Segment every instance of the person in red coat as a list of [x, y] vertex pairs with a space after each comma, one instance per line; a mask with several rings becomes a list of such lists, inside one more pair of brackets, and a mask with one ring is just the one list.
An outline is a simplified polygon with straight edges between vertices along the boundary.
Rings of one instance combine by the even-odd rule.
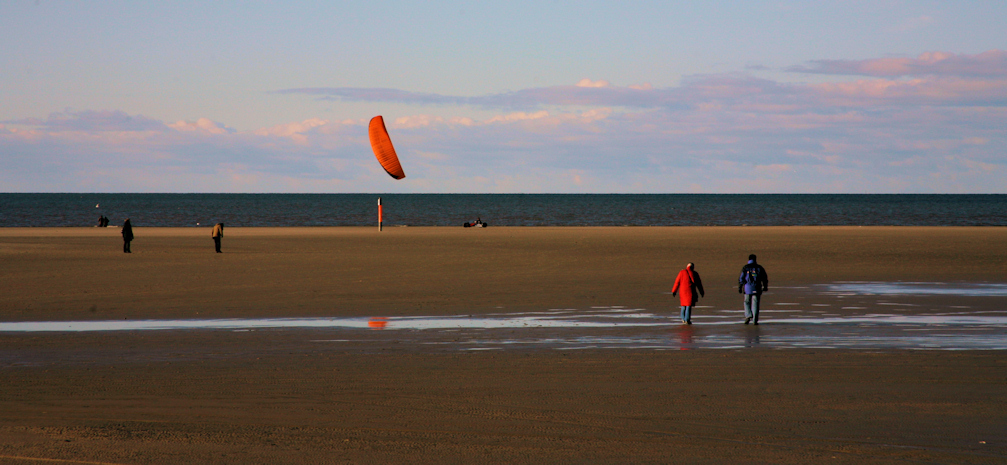
[[698, 301], [699, 296], [705, 296], [705, 294], [699, 274], [695, 271], [693, 263], [688, 263], [685, 269], [680, 271], [675, 281], [672, 291], [673, 296], [680, 295], [681, 311], [681, 317], [684, 323], [692, 325], [691, 314], [692, 308]]

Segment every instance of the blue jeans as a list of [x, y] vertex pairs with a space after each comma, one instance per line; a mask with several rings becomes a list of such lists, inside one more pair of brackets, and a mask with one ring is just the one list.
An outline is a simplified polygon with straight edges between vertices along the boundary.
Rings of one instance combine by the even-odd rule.
[[746, 294], [744, 301], [745, 318], [752, 318], [756, 322], [758, 322], [759, 308], [759, 304], [761, 299], [761, 295], [753, 294]]
[[691, 321], [691, 314], [692, 306], [682, 306], [680, 307], [681, 311], [681, 319], [685, 322]]

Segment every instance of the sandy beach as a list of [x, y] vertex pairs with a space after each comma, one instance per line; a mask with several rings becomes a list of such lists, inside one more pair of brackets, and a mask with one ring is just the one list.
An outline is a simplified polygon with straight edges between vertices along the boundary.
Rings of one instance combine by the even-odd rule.
[[123, 254], [118, 228], [0, 228], [0, 252], [4, 259], [0, 271], [6, 290], [0, 298], [0, 317], [3, 321], [205, 317], [460, 314], [611, 305], [657, 309], [675, 305], [668, 296], [675, 274], [688, 262], [694, 262], [709, 292], [701, 305], [738, 308], [737, 276], [749, 253], [756, 253], [769, 274], [773, 297], [786, 294], [774, 288], [840, 281], [938, 281], [1007, 282], [1007, 228], [789, 227], [654, 227], [488, 228], [484, 229], [400, 227], [377, 232], [376, 228], [227, 228], [221, 254], [215, 254], [209, 228], [136, 228], [131, 254]]
[[[809, 463], [1001, 463], [1007, 460], [1007, 359], [1001, 351], [786, 349], [750, 348], [715, 350], [563, 350], [538, 346], [489, 351], [464, 351], [424, 332], [314, 329], [268, 329], [251, 331], [205, 330], [0, 333], [0, 463], [388, 463], [536, 462], [541, 463]], [[687, 262], [695, 262], [707, 290], [697, 314], [741, 309], [736, 277], [748, 254], [756, 253], [770, 275], [764, 310], [827, 308], [840, 318], [865, 312], [837, 305], [835, 296], [806, 292], [809, 287], [849, 281], [888, 282], [1007, 283], [1007, 228], [931, 227], [687, 227], [385, 228], [227, 228], [221, 254], [215, 254], [209, 228], [134, 228], [133, 254], [123, 254], [118, 228], [0, 228], [0, 322], [164, 319], [460, 316], [616, 307], [677, 316], [677, 300], [668, 294], [675, 275]], [[1007, 311], [1004, 297], [933, 296], [913, 303], [923, 310], [969, 307], [971, 311]], [[771, 335], [777, 313], [766, 313], [762, 330]], [[674, 334], [680, 325], [650, 329]]]

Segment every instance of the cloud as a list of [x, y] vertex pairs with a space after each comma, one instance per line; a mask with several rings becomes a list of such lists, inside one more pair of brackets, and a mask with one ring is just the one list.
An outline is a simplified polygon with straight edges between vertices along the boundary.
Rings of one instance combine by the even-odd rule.
[[953, 78], [938, 78], [903, 80], [887, 80], [881, 79], [811, 85], [809, 89], [836, 105], [870, 106], [884, 104], [900, 104], [909, 106], [938, 105], [1007, 105], [1007, 79], [963, 79]]
[[256, 130], [254, 134], [260, 136], [264, 136], [287, 137], [298, 143], [303, 144], [307, 143], [306, 133], [322, 126], [329, 124], [329, 120], [324, 120], [317, 118], [313, 118], [304, 121], [284, 124]]
[[165, 126], [162, 122], [139, 115], [130, 115], [118, 110], [104, 110], [100, 111], [60, 112], [50, 114], [48, 118], [44, 119], [29, 118], [18, 120], [7, 121], [8, 124], [15, 124], [21, 126], [27, 126], [49, 131], [119, 132], [124, 131], [156, 131], [163, 130]]
[[498, 115], [486, 121], [486, 123], [510, 122], [541, 119], [549, 117], [549, 112], [545, 111], [539, 111], [531, 114], [523, 112], [512, 113], [505, 115]]
[[418, 93], [393, 89], [357, 88], [336, 87], [332, 88], [304, 88], [279, 90], [273, 93], [292, 95], [309, 95], [324, 101], [370, 102], [383, 102], [420, 105], [441, 105], [472, 106], [488, 108], [533, 108], [544, 105], [613, 105], [651, 108], [668, 103], [666, 98], [649, 84], [620, 87], [613, 86], [607, 81], [594, 81], [585, 78], [575, 85], [525, 89], [519, 91], [472, 97], [454, 96], [429, 93]]
[[[146, 138], [93, 139], [82, 142], [70, 132], [49, 131], [31, 140], [19, 139], [8, 125], [0, 135], [0, 182], [9, 190], [95, 191], [97, 179], [111, 190], [170, 192], [621, 192], [911, 192], [1004, 191], [1005, 161], [1001, 155], [1007, 143], [1000, 127], [1007, 121], [1007, 109], [942, 107], [924, 109], [874, 108], [870, 111], [794, 108], [785, 105], [752, 107], [728, 101], [716, 110], [685, 109], [620, 112], [605, 108], [568, 112], [510, 112], [461, 124], [455, 119], [420, 115], [407, 116], [389, 128], [409, 177], [393, 184], [374, 162], [366, 137], [366, 121], [330, 122], [306, 120], [252, 131], [218, 132], [166, 129]], [[936, 182], [933, 173], [943, 173]]]
[[594, 81], [586, 78], [579, 81], [576, 85], [577, 87], [598, 88], [610, 87], [610, 83], [604, 80]]
[[923, 53], [915, 58], [879, 58], [863, 60], [816, 60], [807, 65], [795, 66], [786, 69], [791, 72], [834, 75], [858, 75], [880, 77], [945, 76], [970, 77], [1007, 77], [1007, 50], [990, 50], [982, 53], [973, 55], [934, 51]]
[[199, 131], [211, 134], [224, 134], [230, 132], [234, 132], [233, 130], [220, 123], [215, 122], [207, 118], [200, 118], [195, 121], [185, 121], [181, 120], [167, 125], [170, 128], [181, 131]]
[[[491, 110], [520, 110], [530, 114], [551, 107], [598, 107], [645, 110], [660, 109], [671, 111], [689, 108], [710, 110], [732, 105], [739, 106], [797, 110], [810, 107], [861, 106], [867, 107], [878, 104], [937, 105], [985, 103], [995, 105], [1007, 104], [1007, 74], [997, 77], [992, 66], [983, 68], [988, 76], [927, 75], [909, 79], [899, 77], [830, 82], [815, 84], [792, 84], [740, 74], [697, 75], [684, 78], [680, 87], [656, 88], [648, 84], [623, 87], [607, 84], [602, 87], [572, 85], [531, 88], [508, 93], [469, 97], [423, 94], [420, 100], [401, 100], [402, 92], [383, 94], [367, 94], [370, 102], [414, 103], [479, 107]], [[955, 59], [940, 55], [923, 55], [917, 62], [930, 61], [937, 67], [951, 68], [945, 62]], [[872, 68], [879, 74], [895, 65], [867, 63], [860, 68]], [[353, 95], [360, 96], [349, 89], [330, 89], [329, 97]], [[978, 72], [978, 67], [958, 66], [959, 70], [969, 69]], [[413, 121], [408, 124], [429, 124], [434, 122]], [[900, 64], [903, 70], [910, 65]]]
[[[247, 131], [232, 130], [224, 123], [199, 117], [167, 124], [144, 116], [106, 110], [56, 113], [46, 118], [5, 121], [0, 129], [0, 186], [7, 191], [289, 192], [1006, 192], [1007, 180], [1007, 78], [995, 75], [929, 73], [794, 83], [733, 73], [690, 76], [674, 87], [632, 86], [549, 86], [475, 97], [446, 96], [389, 90], [335, 88], [293, 93], [331, 98], [410, 99], [418, 106], [453, 105], [431, 116], [421, 108], [385, 120], [408, 177], [393, 183], [377, 164], [368, 144], [367, 117], [340, 121], [310, 118]], [[907, 67], [941, 66], [962, 56], [980, 62], [979, 56], [945, 54], [919, 56]], [[490, 114], [474, 118], [468, 106], [480, 106]]]
[[469, 126], [477, 123], [473, 119], [466, 117], [447, 118], [436, 116], [419, 114], [396, 118], [392, 126], [394, 128], [411, 128], [422, 127], [441, 124]]

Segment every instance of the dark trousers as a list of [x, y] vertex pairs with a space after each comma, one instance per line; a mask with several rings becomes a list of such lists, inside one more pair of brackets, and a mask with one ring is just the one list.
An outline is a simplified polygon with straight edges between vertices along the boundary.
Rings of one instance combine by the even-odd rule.
[[213, 238], [215, 245], [215, 250], [217, 253], [221, 253], [221, 237], [217, 236], [219, 237], [213, 237]]
[[123, 249], [124, 253], [131, 253], [130, 246], [130, 242], [132, 241], [124, 240], [124, 245]]

